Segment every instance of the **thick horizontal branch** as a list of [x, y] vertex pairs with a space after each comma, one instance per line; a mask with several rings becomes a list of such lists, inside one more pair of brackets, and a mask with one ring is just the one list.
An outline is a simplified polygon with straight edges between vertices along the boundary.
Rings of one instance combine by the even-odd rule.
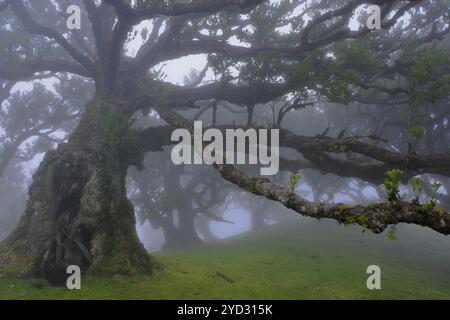
[[[378, 146], [361, 141], [357, 138], [332, 138], [320, 136], [314, 137], [297, 135], [285, 129], [280, 129], [280, 140], [278, 144], [282, 147], [291, 148], [302, 154], [306, 160], [280, 159], [280, 169], [294, 172], [307, 168], [314, 168], [324, 173], [331, 173], [343, 177], [354, 177], [378, 185], [383, 183], [386, 172], [396, 167], [405, 171], [405, 179], [420, 174], [438, 174], [450, 177], [450, 153], [428, 155], [408, 154], [393, 152]], [[170, 135], [176, 128], [183, 127], [179, 121], [178, 126], [151, 127], [143, 132], [143, 137], [149, 141], [149, 150], [153, 148], [157, 149], [174, 143], [170, 141]], [[349, 152], [367, 157], [366, 163], [361, 163], [361, 159], [342, 159], [331, 154], [348, 154]], [[251, 128], [260, 129], [260, 127], [224, 126], [213, 126], [223, 132], [228, 129], [242, 129], [246, 130]], [[171, 124], [176, 120], [172, 119]]]
[[[376, 233], [380, 233], [390, 225], [402, 223], [411, 223], [428, 227], [438, 232], [446, 235], [450, 234], [450, 215], [445, 209], [435, 209], [425, 212], [420, 204], [410, 203], [399, 201], [374, 204], [367, 206], [350, 206], [341, 204], [329, 205], [312, 203], [283, 187], [273, 183], [266, 179], [250, 177], [237, 169], [233, 165], [223, 164], [213, 164], [224, 179], [234, 184], [243, 189], [266, 198], [280, 203], [304, 216], [320, 219], [325, 218], [333, 219], [339, 222], [349, 224], [358, 224]], [[156, 106], [155, 109], [163, 119], [173, 126], [184, 128], [193, 132], [193, 126], [192, 122], [166, 107]]]
[[[295, 134], [286, 129], [280, 128], [279, 144], [281, 147], [290, 148], [295, 150], [302, 154], [304, 158], [314, 164], [316, 168], [324, 172], [333, 173], [342, 177], [356, 177], [375, 184], [381, 184], [387, 171], [394, 168], [402, 169], [410, 176], [426, 173], [433, 174], [440, 174], [446, 176], [450, 176], [450, 152], [429, 155], [413, 154], [408, 154], [390, 151], [382, 147], [366, 142], [361, 141], [362, 137], [335, 138], [320, 136], [304, 136]], [[334, 157], [330, 154], [347, 154], [352, 152], [352, 156], [361, 155], [368, 158], [365, 164], [361, 162], [361, 158], [353, 160], [351, 159], [346, 160]], [[264, 129], [263, 127], [253, 126], [214, 126], [223, 132], [228, 129], [235, 129], [239, 128], [245, 130], [252, 128], [257, 129]], [[298, 161], [297, 166], [306, 164], [299, 160], [292, 160], [290, 161], [285, 161], [285, 168], [295, 168], [295, 161]]]
[[238, 186], [255, 194], [280, 203], [304, 216], [320, 219], [325, 218], [336, 220], [341, 223], [348, 224], [358, 224], [376, 233], [380, 233], [385, 230], [388, 226], [403, 223], [415, 224], [428, 227], [442, 234], [446, 235], [450, 234], [450, 215], [445, 209], [435, 209], [429, 212], [424, 212], [421, 205], [399, 201], [373, 204], [366, 206], [359, 205], [351, 206], [340, 204], [329, 205], [312, 203], [292, 193], [288, 190], [265, 179], [249, 177], [237, 169], [230, 165], [214, 165], [224, 179]]
[[75, 62], [68, 61], [62, 60], [49, 60], [43, 59], [25, 63], [17, 66], [0, 66], [0, 79], [19, 81], [17, 80], [27, 80], [33, 77], [37, 72], [70, 73], [75, 74], [86, 77], [92, 77], [93, 75], [90, 71], [86, 69], [81, 65]]
[[209, 100], [213, 99], [217, 101], [226, 101], [233, 104], [240, 105], [254, 105], [260, 103], [266, 103], [274, 100], [288, 93], [292, 90], [287, 84], [277, 83], [261, 83], [258, 88], [230, 83], [213, 83], [197, 87], [181, 86], [166, 82], [156, 82], [150, 80], [147, 84], [142, 83], [136, 92], [130, 92], [130, 105], [133, 111], [148, 108], [150, 101], [153, 101], [157, 96], [159, 100], [163, 99], [172, 108], [182, 108], [194, 105], [195, 102]]
[[280, 129], [280, 136], [281, 144], [286, 147], [292, 148], [300, 152], [308, 159], [314, 162], [314, 155], [321, 152], [338, 153], [346, 153], [350, 152], [359, 154], [378, 161], [392, 168], [398, 168], [419, 173], [435, 173], [450, 176], [450, 152], [430, 155], [408, 154], [393, 152], [378, 146], [360, 141], [358, 138], [333, 138], [318, 136], [320, 137], [309, 137], [296, 135], [286, 130]]
[[[332, 173], [341, 177], [350, 177], [359, 178], [365, 181], [375, 184], [381, 184], [387, 171], [390, 170], [388, 166], [383, 164], [367, 165], [362, 165], [358, 164], [353, 161], [347, 161], [334, 158], [323, 153], [321, 153], [316, 156], [310, 155], [310, 160], [302, 159], [294, 159], [280, 158], [280, 170], [294, 172], [306, 169], [314, 169], [319, 170], [323, 173]], [[146, 151], [162, 151], [163, 147], [177, 144], [170, 139], [172, 132], [177, 128], [173, 126], [164, 126], [162, 127], [149, 127], [141, 132], [141, 136]]]

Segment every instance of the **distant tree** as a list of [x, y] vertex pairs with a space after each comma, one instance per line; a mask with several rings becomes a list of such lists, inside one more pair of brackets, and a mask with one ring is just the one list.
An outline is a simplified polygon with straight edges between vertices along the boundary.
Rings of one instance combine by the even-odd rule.
[[219, 175], [210, 168], [203, 166], [175, 166], [170, 159], [170, 152], [159, 152], [146, 159], [144, 164], [147, 169], [142, 172], [131, 170], [130, 179], [130, 198], [133, 202], [138, 214], [138, 218], [142, 223], [148, 221], [154, 229], [162, 228], [165, 238], [164, 248], [176, 247], [190, 245], [202, 242], [201, 236], [210, 239], [214, 236], [205, 223], [201, 229], [197, 222], [198, 218], [203, 217], [205, 221], [214, 221], [230, 223], [223, 218], [223, 209], [227, 201], [226, 193], [230, 188], [224, 185]]

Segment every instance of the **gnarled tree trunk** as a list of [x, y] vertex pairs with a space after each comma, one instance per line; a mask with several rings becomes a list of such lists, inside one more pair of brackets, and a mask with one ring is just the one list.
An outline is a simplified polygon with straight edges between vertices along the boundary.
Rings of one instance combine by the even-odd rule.
[[131, 163], [130, 150], [124, 151], [124, 147], [132, 149], [130, 145], [120, 145], [122, 136], [128, 134], [122, 130], [129, 128], [120, 123], [129, 117], [122, 113], [116, 103], [96, 98], [89, 103], [80, 124], [67, 143], [59, 146], [57, 150], [48, 152], [34, 176], [29, 191], [29, 198], [26, 211], [15, 231], [3, 241], [0, 247], [0, 267], [13, 269], [20, 272], [22, 276], [44, 276], [54, 285], [63, 285], [67, 277], [66, 268], [70, 265], [78, 265], [83, 271], [117, 274], [150, 273], [156, 264], [139, 241], [135, 229], [135, 217], [133, 207], [126, 195], [125, 181], [127, 169]]

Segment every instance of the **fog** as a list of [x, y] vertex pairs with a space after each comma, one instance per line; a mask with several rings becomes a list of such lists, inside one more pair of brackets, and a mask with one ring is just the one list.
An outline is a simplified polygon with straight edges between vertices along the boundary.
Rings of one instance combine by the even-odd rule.
[[[437, 0], [422, 4], [382, 3], [382, 29], [366, 31], [369, 5], [353, 5], [348, 1], [272, 1], [254, 7], [241, 5], [217, 11], [190, 12], [181, 2], [182, 13], [138, 14], [121, 36], [121, 10], [101, 1], [91, 2], [103, 17], [101, 28], [111, 29], [103, 45], [94, 23], [83, 8], [80, 31], [68, 31], [57, 1], [26, 1], [0, 12], [0, 240], [14, 241], [28, 222], [41, 219], [42, 230], [34, 225], [26, 228], [29, 243], [35, 230], [42, 233], [42, 244], [70, 242], [83, 268], [90, 269], [95, 241], [127, 234], [131, 243], [136, 237], [133, 230], [107, 233], [105, 225], [121, 229], [135, 222], [138, 238], [147, 251], [158, 256], [177, 250], [218, 245], [234, 239], [249, 239], [297, 225], [309, 247], [321, 252], [321, 240], [341, 253], [349, 248], [401, 257], [399, 264], [406, 268], [411, 254], [432, 274], [450, 270], [450, 258], [442, 252], [450, 247], [448, 232], [450, 201], [450, 113], [448, 0]], [[262, 177], [259, 164], [175, 164], [171, 153], [176, 143], [170, 136], [178, 127], [191, 132], [193, 121], [202, 121], [203, 128], [216, 128], [219, 133], [235, 128], [281, 131], [278, 174]], [[60, 37], [34, 27], [39, 23], [50, 25]], [[58, 251], [49, 245], [46, 257]], [[35, 17], [35, 24], [20, 20]], [[71, 1], [84, 8], [82, 1]], [[22, 10], [31, 11], [29, 18]]]

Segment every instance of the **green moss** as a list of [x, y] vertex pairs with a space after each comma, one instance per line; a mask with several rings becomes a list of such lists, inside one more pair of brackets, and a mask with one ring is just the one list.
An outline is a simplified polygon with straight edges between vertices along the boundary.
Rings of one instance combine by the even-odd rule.
[[132, 205], [125, 196], [120, 202], [117, 198], [113, 210], [113, 218], [109, 217], [111, 210], [106, 206], [103, 211], [107, 212], [105, 219], [101, 224], [104, 229], [104, 238], [96, 240], [95, 246], [102, 248], [104, 258], [90, 268], [90, 273], [97, 275], [121, 275], [132, 276], [142, 274], [148, 274], [152, 273], [154, 269], [158, 267], [154, 260], [146, 251], [137, 238], [135, 231], [135, 222], [133, 218], [134, 211]]
[[351, 216], [347, 216], [344, 220], [344, 225], [352, 225], [356, 223], [356, 221], [355, 217]]
[[14, 260], [10, 262], [5, 266], [1, 268], [0, 269], [0, 274], [2, 274], [6, 275], [10, 277], [16, 277], [31, 264], [29, 260], [21, 259], [14, 259]]
[[[16, 255], [12, 247], [5, 243], [0, 246], [0, 262], [3, 262], [3, 264], [0, 268], [0, 274], [2, 274], [14, 277], [18, 276], [21, 272], [29, 268], [34, 260], [36, 256], [29, 256], [25, 257]], [[16, 241], [15, 245], [19, 245], [26, 240]]]
[[251, 180], [248, 186], [247, 190], [253, 193], [257, 193], [256, 182], [255, 180]]
[[340, 204], [342, 205], [339, 205], [338, 209], [333, 213], [333, 217], [338, 218], [342, 217], [345, 211], [351, 208], [350, 206], [345, 204]]
[[395, 226], [391, 226], [388, 231], [387, 236], [389, 240], [398, 240], [397, 235], [397, 230]]
[[362, 213], [358, 213], [356, 217], [357, 222], [362, 226], [364, 231], [368, 228], [368, 219], [366, 215]]
[[438, 216], [442, 218], [447, 212], [445, 209], [440, 208], [436, 208], [435, 211], [438, 215]]
[[145, 151], [144, 144], [142, 140], [138, 129], [131, 128], [131, 124], [128, 116], [121, 112], [117, 111], [111, 111], [106, 113], [102, 120], [101, 126], [105, 144], [105, 154], [124, 160], [132, 164], [139, 164], [142, 162]]

